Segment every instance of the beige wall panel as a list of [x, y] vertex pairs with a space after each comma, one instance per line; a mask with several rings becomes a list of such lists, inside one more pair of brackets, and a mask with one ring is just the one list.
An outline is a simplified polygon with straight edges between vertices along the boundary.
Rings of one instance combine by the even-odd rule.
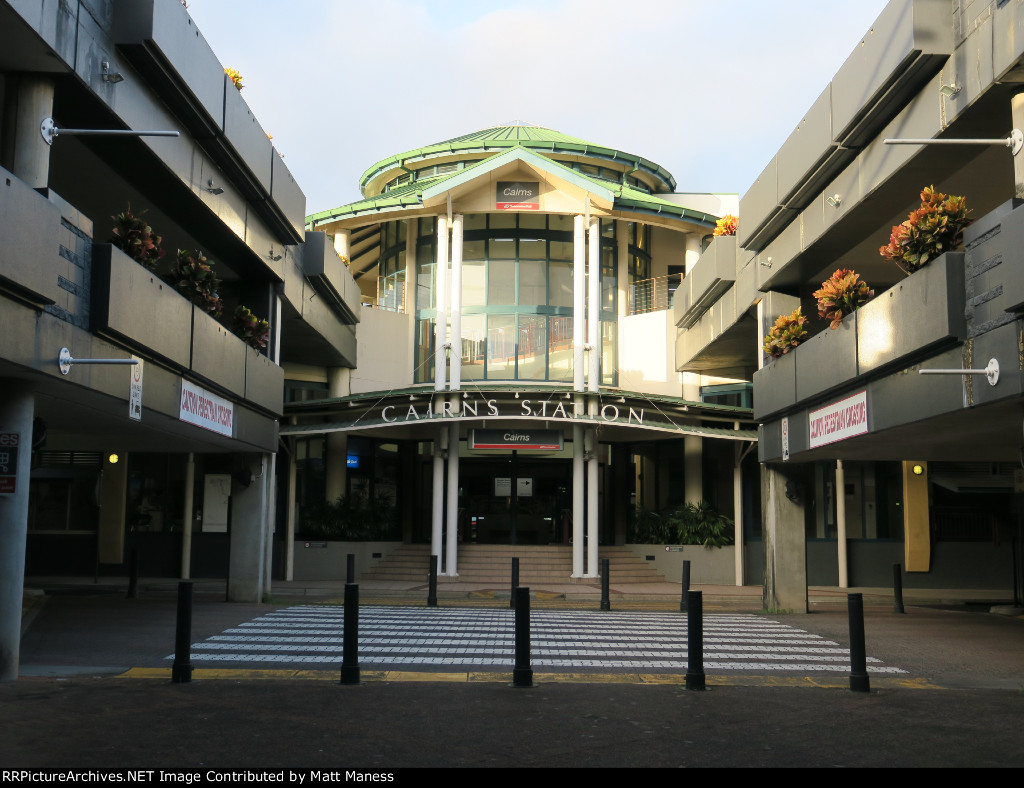
[[409, 324], [412, 319], [411, 315], [364, 307], [361, 311], [360, 335], [373, 338], [371, 348], [363, 347], [359, 355], [358, 368], [351, 370], [351, 394], [405, 387], [413, 384], [412, 350], [409, 346]]

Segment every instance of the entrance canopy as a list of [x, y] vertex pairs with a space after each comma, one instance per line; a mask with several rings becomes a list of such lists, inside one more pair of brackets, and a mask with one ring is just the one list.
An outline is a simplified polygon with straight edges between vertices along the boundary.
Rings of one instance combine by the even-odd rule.
[[280, 427], [281, 436], [304, 436], [336, 432], [370, 435], [384, 430], [392, 438], [432, 440], [441, 424], [462, 423], [475, 428], [500, 425], [552, 430], [579, 425], [596, 426], [605, 441], [644, 441], [687, 436], [756, 442], [757, 434], [750, 409], [686, 401], [680, 398], [650, 395], [607, 388], [600, 390], [598, 407], [592, 412], [576, 415], [574, 411], [575, 391], [565, 386], [529, 386], [521, 384], [467, 388], [458, 392], [437, 391], [425, 386], [286, 404], [285, 413], [298, 421]]

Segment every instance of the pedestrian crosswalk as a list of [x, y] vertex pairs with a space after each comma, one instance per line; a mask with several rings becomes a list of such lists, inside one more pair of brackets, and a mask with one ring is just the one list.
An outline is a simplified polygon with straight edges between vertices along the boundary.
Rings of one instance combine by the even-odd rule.
[[[509, 670], [514, 662], [514, 610], [369, 606], [360, 608], [358, 661], [363, 667], [443, 669], [454, 668]], [[687, 623], [685, 614], [662, 613], [534, 610], [531, 614], [531, 659], [534, 670], [641, 670], [649, 672], [681, 672], [687, 669]], [[342, 663], [344, 608], [337, 606], [302, 605], [282, 609], [259, 617], [192, 645], [191, 661], [202, 664], [224, 662], [320, 667]], [[849, 673], [849, 650], [839, 643], [765, 617], [751, 614], [706, 614], [703, 619], [704, 669], [713, 671]], [[869, 673], [898, 674], [906, 672], [868, 657]]]

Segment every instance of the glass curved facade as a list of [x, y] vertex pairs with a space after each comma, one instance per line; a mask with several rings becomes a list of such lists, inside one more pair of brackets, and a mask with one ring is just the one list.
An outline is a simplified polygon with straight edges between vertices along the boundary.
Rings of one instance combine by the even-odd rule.
[[[464, 218], [461, 329], [462, 380], [521, 380], [573, 382], [572, 325], [573, 303], [573, 217], [568, 215], [517, 213], [466, 214]], [[418, 219], [415, 311], [417, 331], [415, 382], [432, 380], [436, 294], [436, 218]], [[616, 267], [617, 243], [614, 220], [602, 221], [602, 285], [601, 289], [602, 383], [615, 385]]]

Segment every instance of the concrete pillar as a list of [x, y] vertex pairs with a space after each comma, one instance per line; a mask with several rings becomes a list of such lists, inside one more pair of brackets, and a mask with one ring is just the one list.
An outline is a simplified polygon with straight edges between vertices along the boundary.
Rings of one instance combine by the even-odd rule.
[[404, 312], [410, 316], [407, 322], [406, 369], [411, 370], [416, 370], [416, 331], [417, 327], [416, 314], [417, 307], [422, 308], [429, 308], [429, 304], [417, 305], [417, 270], [416, 263], [418, 232], [419, 224], [416, 218], [406, 220], [406, 242], [404, 304]]
[[[734, 451], [733, 495], [734, 515], [734, 568], [735, 586], [744, 586], [745, 569], [744, 564], [744, 536], [743, 503], [742, 468], [743, 444], [737, 442]], [[739, 430], [739, 423], [734, 426]]]
[[288, 454], [288, 483], [286, 513], [285, 580], [290, 581], [294, 579], [294, 550], [296, 521], [297, 475], [297, 463], [295, 442], [292, 438], [290, 442], [290, 450]]
[[431, 536], [431, 555], [438, 556], [438, 574], [443, 574], [443, 562], [442, 541], [444, 506], [444, 471], [445, 459], [444, 455], [448, 432], [447, 426], [439, 426], [434, 444], [433, 465]]
[[256, 462], [248, 460], [248, 468], [253, 477], [248, 487], [233, 481], [229, 558], [228, 601], [257, 602], [261, 600], [268, 581], [265, 567], [271, 486], [271, 454], [261, 454]]
[[190, 579], [190, 570], [192, 535], [194, 492], [194, 473], [195, 469], [194, 454], [189, 453], [186, 460], [184, 486], [182, 549], [181, 566], [181, 579], [186, 580]]
[[801, 613], [808, 612], [807, 597], [806, 543], [804, 517], [807, 497], [811, 494], [805, 479], [805, 475], [799, 466], [762, 465], [762, 509], [764, 516], [764, 531], [763, 535], [765, 558], [763, 605], [766, 610], [790, 610]]
[[[629, 255], [628, 251], [627, 222], [616, 221], [616, 233], [617, 253], [616, 257], [617, 307], [617, 315], [620, 320], [628, 315], [629, 304], [628, 299], [628, 259]], [[620, 346], [619, 358], [625, 358], [624, 349]], [[620, 342], [622, 341], [620, 331]]]
[[573, 466], [572, 501], [572, 578], [581, 578], [584, 574], [584, 523], [583, 519], [584, 507], [584, 429], [582, 425], [573, 425]]
[[[1024, 199], [1024, 149], [1013, 157], [1015, 195], [1016, 199]], [[1024, 130], [1024, 89], [1011, 97], [1011, 116], [1013, 128]]]
[[599, 471], [600, 463], [598, 438], [596, 428], [587, 428], [587, 449], [589, 456], [587, 463], [587, 569], [584, 577], [599, 577], [598, 555], [599, 539]]
[[[328, 502], [332, 502], [347, 494], [347, 432], [332, 432], [326, 434], [325, 461], [325, 497]], [[328, 397], [333, 398], [348, 396], [351, 392], [351, 370], [343, 367], [328, 368]]]
[[838, 584], [840, 588], [848, 588], [847, 531], [845, 497], [845, 474], [842, 461], [837, 459], [835, 475], [835, 491], [837, 511], [837, 540]]
[[50, 148], [41, 135], [40, 126], [45, 118], [52, 117], [54, 88], [52, 80], [47, 77], [28, 74], [22, 74], [17, 83], [14, 134], [11, 168], [14, 175], [34, 189], [48, 187]]
[[[458, 574], [457, 567], [458, 505], [459, 493], [459, 423], [456, 421], [449, 425], [447, 493], [446, 499], [447, 505], [447, 521], [445, 573], [449, 576], [454, 577]], [[457, 412], [458, 402], [453, 402], [453, 412]]]
[[[102, 470], [100, 492], [100, 507], [97, 532], [97, 558], [100, 563], [111, 564], [119, 564], [124, 561], [127, 476], [127, 453], [119, 450], [104, 452], [102, 460]], [[111, 462], [111, 456], [117, 456], [117, 462]]]
[[335, 231], [334, 240], [334, 248], [339, 257], [343, 257], [347, 260], [351, 261], [350, 250], [350, 230], [346, 229], [339, 229]]
[[[703, 439], [697, 436], [689, 435], [683, 437], [684, 465], [684, 495], [687, 502], [696, 504], [703, 500]], [[700, 383], [701, 377], [698, 373], [684, 372], [682, 376], [683, 382], [683, 399], [693, 402], [700, 402]]]
[[0, 493], [0, 682], [13, 682], [18, 676], [28, 514], [34, 396], [30, 386], [19, 381], [6, 380], [0, 390], [0, 437], [5, 445], [0, 447], [0, 453], [7, 452], [6, 461], [11, 461], [9, 449], [16, 449], [14, 492]]

